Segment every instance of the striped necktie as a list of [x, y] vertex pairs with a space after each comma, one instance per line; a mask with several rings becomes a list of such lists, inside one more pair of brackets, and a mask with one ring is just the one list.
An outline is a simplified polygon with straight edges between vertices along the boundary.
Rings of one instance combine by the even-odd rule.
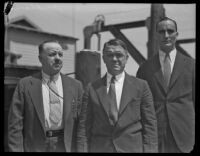
[[164, 80], [167, 87], [168, 87], [170, 81], [171, 73], [171, 69], [170, 58], [169, 53], [166, 53], [163, 65], [164, 65], [163, 72]]
[[118, 114], [117, 103], [116, 99], [115, 84], [115, 79], [114, 75], [111, 79], [110, 87], [109, 90], [108, 95], [110, 103], [109, 114], [109, 116], [111, 120], [113, 123], [114, 125], [118, 119]]
[[55, 83], [51, 78], [49, 82], [48, 81], [49, 91], [49, 96], [50, 110], [49, 119], [51, 123], [52, 127], [52, 128], [56, 128], [57, 127], [59, 122], [60, 122], [62, 117], [61, 116], [61, 104], [59, 98], [58, 90]]

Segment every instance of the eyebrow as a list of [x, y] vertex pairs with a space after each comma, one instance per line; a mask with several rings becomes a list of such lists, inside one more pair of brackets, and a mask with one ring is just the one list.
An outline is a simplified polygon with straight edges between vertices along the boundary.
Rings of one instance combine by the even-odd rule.
[[53, 52], [62, 52], [64, 51], [60, 50], [51, 49], [48, 51]]
[[169, 29], [161, 29], [157, 31], [159, 32], [167, 31], [171, 31], [175, 32], [176, 30], [168, 28]]
[[162, 30], [176, 30], [172, 28], [168, 28], [166, 29], [159, 29]]

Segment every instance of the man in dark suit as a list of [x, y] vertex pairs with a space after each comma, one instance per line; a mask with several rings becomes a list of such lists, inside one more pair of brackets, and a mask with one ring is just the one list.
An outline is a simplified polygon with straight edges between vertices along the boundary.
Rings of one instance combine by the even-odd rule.
[[195, 128], [195, 107], [194, 109], [195, 101], [195, 63], [194, 59], [185, 56], [175, 49], [175, 45], [178, 34], [177, 29], [177, 25], [175, 21], [166, 17], [158, 21], [156, 29], [158, 34], [159, 44], [159, 49], [158, 53], [143, 64], [142, 64], [137, 73], [137, 77], [146, 80], [148, 83], [152, 92], [154, 101], [154, 105], [156, 113], [158, 125], [158, 132], [159, 152], [165, 153], [172, 152], [190, 152], [193, 148], [194, 144]]
[[157, 124], [153, 102], [152, 95], [146, 81], [134, 77], [127, 74], [124, 70], [128, 57], [128, 52], [125, 43], [118, 39], [114, 39], [104, 44], [103, 53], [103, 59], [107, 67], [107, 74], [102, 78], [89, 84], [84, 94], [78, 129], [77, 142], [79, 152], [138, 152], [157, 152]]
[[46, 41], [39, 45], [39, 59], [42, 65], [42, 70], [41, 72], [25, 78], [21, 79], [15, 90], [10, 108], [8, 120], [8, 142], [9, 150], [15, 152], [70, 152], [75, 150], [76, 129], [75, 129], [77, 122], [77, 115], [78, 107], [80, 106], [82, 97], [82, 84], [78, 81], [60, 73], [60, 71], [63, 65], [63, 53], [61, 45], [56, 41]]

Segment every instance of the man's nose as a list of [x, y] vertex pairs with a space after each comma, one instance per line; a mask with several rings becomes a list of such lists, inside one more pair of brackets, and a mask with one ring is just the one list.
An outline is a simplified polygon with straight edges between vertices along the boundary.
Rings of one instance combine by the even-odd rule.
[[60, 59], [60, 58], [59, 54], [56, 54], [55, 57], [56, 59]]
[[113, 60], [117, 60], [117, 56], [115, 55], [113, 55]]
[[166, 31], [165, 30], [164, 35], [165, 37], [169, 37], [169, 33]]

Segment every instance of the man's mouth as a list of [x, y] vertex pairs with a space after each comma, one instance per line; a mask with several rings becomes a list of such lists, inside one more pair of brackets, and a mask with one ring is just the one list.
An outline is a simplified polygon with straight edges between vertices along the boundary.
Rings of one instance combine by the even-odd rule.
[[117, 63], [113, 63], [113, 66], [119, 66], [119, 64]]
[[171, 43], [170, 40], [167, 40], [163, 41], [163, 43], [167, 44]]
[[55, 67], [57, 67], [61, 66], [61, 63], [58, 63], [54, 64]]
[[114, 64], [113, 67], [114, 68], [118, 68], [121, 67], [117, 64]]

